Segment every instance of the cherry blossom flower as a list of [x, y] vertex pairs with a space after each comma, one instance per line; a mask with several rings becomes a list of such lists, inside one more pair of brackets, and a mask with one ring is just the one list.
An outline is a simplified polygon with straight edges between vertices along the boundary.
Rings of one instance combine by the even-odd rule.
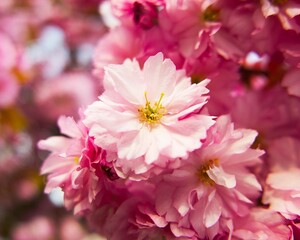
[[297, 139], [289, 137], [285, 137], [281, 138], [278, 138], [270, 143], [269, 151], [269, 164], [271, 168], [266, 180], [266, 185], [263, 197], [263, 202], [266, 204], [270, 204], [270, 209], [280, 212], [284, 216], [288, 219], [292, 220], [296, 219], [300, 217], [300, 199], [299, 195], [300, 191], [299, 179], [300, 167], [300, 147], [300, 141]]
[[244, 218], [234, 218], [234, 229], [232, 235], [232, 240], [245, 239], [270, 239], [285, 240], [290, 239], [291, 235], [291, 231], [287, 225], [286, 227], [285, 219], [277, 213], [267, 209], [259, 208], [253, 208], [248, 216]]
[[48, 175], [45, 191], [47, 194], [57, 187], [61, 187], [64, 192], [65, 206], [69, 209], [74, 209], [74, 214], [83, 213], [91, 209], [109, 195], [106, 192], [110, 183], [109, 179], [114, 180], [118, 179], [111, 168], [106, 163], [106, 152], [93, 144], [93, 138], [89, 137], [87, 129], [81, 122], [76, 123], [72, 118], [63, 116], [58, 119], [58, 124], [62, 133], [69, 137], [57, 136], [49, 137], [47, 140], [41, 140], [38, 144], [39, 148], [52, 152], [45, 161], [41, 169], [41, 173]]
[[[163, 60], [163, 56], [160, 52], [146, 61], [142, 70], [136, 61], [126, 60], [123, 65], [110, 65], [105, 68], [104, 87], [105, 91], [99, 98], [99, 100], [90, 105], [85, 112], [86, 118], [84, 122], [90, 129], [90, 135], [95, 137], [95, 144], [108, 150], [116, 151], [119, 158], [129, 160], [144, 157], [145, 164], [165, 164], [160, 162], [161, 159], [173, 159], [179, 157], [187, 157], [188, 153], [200, 147], [201, 143], [200, 139], [206, 139], [206, 131], [214, 122], [210, 116], [199, 113], [205, 104], [207, 99], [204, 94], [208, 93], [206, 87], [208, 80], [203, 81], [198, 84], [191, 84], [189, 78], [185, 77], [183, 71], [176, 71], [174, 64], [169, 59]], [[109, 141], [107, 136], [110, 136]]]
[[[41, 126], [47, 126], [60, 115], [76, 115], [79, 107], [89, 105], [78, 122], [63, 116], [57, 121], [63, 136], [55, 136], [39, 142], [40, 148], [51, 152], [43, 164], [41, 173], [47, 175], [46, 193], [57, 187], [62, 188], [66, 208], [85, 216], [92, 229], [112, 240], [124, 239], [209, 240], [271, 239], [286, 240], [297, 239], [299, 234], [300, 208], [299, 166], [300, 112], [299, 72], [300, 66], [300, 16], [298, 0], [223, 1], [219, 0], [69, 0], [62, 1], [27, 0], [16, 5], [14, 0], [7, 0], [0, 4], [0, 43], [0, 71], [0, 122], [4, 124], [4, 136], [9, 125], [29, 120], [28, 127], [36, 126], [33, 119], [41, 119]], [[25, 61], [30, 65], [37, 65], [37, 75], [32, 80], [33, 92], [27, 84], [24, 89], [18, 75], [22, 70], [20, 53], [28, 42]], [[4, 158], [1, 165], [4, 170], [13, 168], [11, 158], [17, 156], [11, 142], [0, 136], [0, 143]], [[99, 87], [84, 73], [73, 73], [72, 68], [78, 65], [88, 66], [95, 40], [99, 39], [93, 56], [94, 74], [99, 80]], [[18, 181], [20, 191], [15, 195], [22, 199], [30, 198], [34, 192], [26, 182]], [[21, 86], [21, 94], [28, 98], [18, 106], [18, 89], [13, 89], [13, 82]], [[47, 33], [50, 28], [58, 33], [56, 41]], [[38, 130], [33, 131], [39, 136], [52, 129]], [[75, 231], [71, 237], [84, 237]], [[39, 114], [29, 117], [35, 108]], [[24, 106], [34, 102], [29, 110]], [[76, 12], [76, 19], [72, 19], [72, 12]], [[68, 11], [58, 10], [63, 5]], [[12, 15], [5, 13], [16, 9]], [[40, 76], [52, 78], [39, 80]], [[66, 233], [72, 226], [67, 224]], [[18, 235], [26, 236], [25, 230]], [[37, 138], [29, 136], [30, 142]], [[107, 34], [98, 38], [107, 30]]]
[[260, 163], [259, 156], [263, 155], [263, 151], [250, 148], [257, 134], [254, 130], [240, 129], [234, 130], [232, 124], [227, 116], [222, 116], [217, 119], [216, 125], [211, 130], [207, 140], [203, 147], [193, 152], [188, 159], [182, 161], [182, 166], [174, 170], [171, 174], [167, 174], [162, 177], [163, 180], [157, 185], [156, 198], [156, 205], [157, 213], [169, 222], [171, 230], [176, 237], [197, 237], [201, 239], [207, 237], [212, 240], [218, 233], [223, 231], [221, 223], [224, 219], [231, 219], [238, 216], [243, 217], [247, 215], [256, 198], [260, 195], [261, 187], [257, 180], [255, 175], [249, 171], [249, 167], [254, 166]]

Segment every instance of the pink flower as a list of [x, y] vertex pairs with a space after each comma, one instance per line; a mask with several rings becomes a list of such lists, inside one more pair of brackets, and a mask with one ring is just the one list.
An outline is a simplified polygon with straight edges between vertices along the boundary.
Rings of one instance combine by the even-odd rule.
[[221, 26], [220, 22], [220, 12], [219, 7], [215, 0], [210, 0], [200, 1], [196, 0], [184, 1], [177, 0], [175, 1], [166, 1], [165, 11], [161, 11], [159, 18], [159, 25], [162, 31], [162, 35], [175, 46], [177, 51], [186, 58], [197, 54], [205, 45], [203, 42], [203, 38], [207, 38], [206, 35], [212, 35], [216, 33]]
[[170, 158], [187, 157], [188, 153], [200, 147], [201, 143], [200, 139], [206, 139], [206, 131], [214, 122], [211, 117], [199, 113], [205, 104], [208, 97], [202, 95], [207, 93], [206, 85], [208, 80], [202, 82], [198, 84], [191, 84], [189, 78], [185, 77], [183, 71], [176, 71], [174, 64], [169, 59], [163, 60], [163, 56], [160, 52], [146, 61], [142, 70], [135, 59], [134, 61], [127, 60], [121, 65], [110, 65], [105, 69], [104, 86], [105, 90], [100, 99], [89, 106], [85, 113], [86, 117], [84, 122], [90, 129], [90, 135], [95, 137], [95, 143], [103, 148], [116, 151], [120, 159], [124, 159], [128, 161], [142, 157], [146, 164], [165, 165], [165, 160]]
[[264, 194], [263, 202], [266, 204], [270, 204], [270, 209], [280, 212], [284, 216], [288, 219], [292, 220], [300, 217], [300, 188], [299, 183], [300, 179], [299, 174], [300, 176], [300, 171], [299, 167], [294, 169], [291, 169], [287, 171], [274, 172], [269, 174], [266, 180], [267, 185]]
[[300, 141], [297, 139], [289, 137], [285, 137], [283, 138], [279, 138], [271, 142], [268, 153], [269, 153], [269, 164], [271, 167], [271, 171], [268, 175], [266, 181], [266, 185], [263, 197], [263, 203], [270, 204], [270, 209], [280, 212], [283, 216], [289, 219], [293, 220], [300, 217], [300, 187], [299, 183], [300, 179]]
[[156, 199], [156, 208], [159, 215], [164, 217], [169, 222], [171, 230], [176, 237], [197, 237], [201, 239], [207, 237], [211, 239], [223, 230], [220, 223], [225, 219], [246, 216], [249, 212], [250, 207], [261, 191], [261, 187], [256, 178], [256, 176], [249, 171], [249, 167], [252, 167], [260, 163], [259, 156], [263, 154], [263, 151], [250, 148], [257, 134], [255, 131], [247, 129], [240, 129], [234, 130], [232, 125], [228, 116], [223, 116], [217, 119], [216, 125], [211, 128], [208, 138], [203, 147], [191, 153], [189, 158], [182, 161], [182, 166], [175, 170], [170, 174], [163, 176], [163, 180], [157, 184]]
[[47, 182], [45, 192], [48, 193], [53, 189], [60, 186], [64, 192], [65, 204], [68, 209], [74, 208], [75, 214], [90, 210], [102, 201], [109, 195], [107, 190], [110, 183], [109, 179], [115, 180], [116, 178], [113, 172], [106, 163], [106, 152], [94, 145], [93, 138], [88, 136], [87, 128], [80, 122], [76, 123], [72, 118], [60, 117], [58, 122], [61, 132], [69, 137], [57, 136], [51, 137], [45, 140], [41, 140], [38, 144], [40, 149], [48, 150], [52, 152], [45, 161], [41, 169], [41, 174], [48, 174]]
[[290, 239], [291, 235], [291, 231], [287, 225], [283, 217], [277, 213], [266, 209], [260, 208], [253, 208], [248, 216], [243, 218], [237, 218], [233, 219], [234, 225], [232, 236], [232, 240], [245, 239], [251, 239], [270, 240], [274, 239], [279, 240], [285, 240]]

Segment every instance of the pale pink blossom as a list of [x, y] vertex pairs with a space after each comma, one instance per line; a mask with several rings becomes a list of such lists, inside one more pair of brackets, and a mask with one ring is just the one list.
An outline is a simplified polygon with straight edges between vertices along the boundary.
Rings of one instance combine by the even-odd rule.
[[250, 240], [254, 239], [265, 240], [286, 240], [290, 239], [291, 235], [291, 231], [286, 222], [284, 218], [277, 213], [273, 211], [267, 209], [259, 208], [253, 208], [248, 216], [241, 218], [234, 218], [233, 221], [234, 228], [232, 234], [232, 240], [237, 240], [241, 239]]
[[263, 151], [250, 148], [257, 134], [254, 130], [244, 129], [235, 129], [228, 116], [222, 116], [217, 119], [216, 125], [212, 127], [208, 138], [203, 147], [191, 153], [188, 159], [182, 161], [182, 166], [174, 170], [171, 174], [167, 174], [162, 177], [163, 180], [157, 184], [156, 199], [156, 209], [158, 214], [165, 217], [170, 226], [171, 230], [176, 237], [193, 237], [213, 239], [219, 233], [225, 230], [222, 225], [221, 222], [227, 219], [231, 219], [238, 216], [243, 217], [249, 213], [250, 207], [254, 205], [254, 201], [259, 197], [261, 187], [255, 175], [248, 170], [252, 167], [257, 166], [260, 162], [259, 156], [263, 154]]
[[105, 91], [99, 98], [99, 100], [90, 105], [85, 113], [86, 117], [84, 122], [90, 129], [90, 135], [95, 137], [95, 143], [100, 146], [106, 149], [111, 149], [117, 152], [119, 158], [129, 161], [142, 157], [147, 165], [165, 165], [166, 160], [179, 157], [187, 157], [188, 153], [200, 147], [201, 143], [200, 139], [206, 139], [206, 131], [214, 122], [210, 116], [199, 113], [205, 104], [207, 99], [204, 94], [208, 93], [206, 87], [208, 80], [203, 81], [198, 84], [191, 84], [190, 79], [184, 76], [184, 71], [176, 71], [174, 64], [168, 59], [163, 60], [163, 55], [160, 53], [149, 58], [145, 63], [142, 70], [136, 61], [127, 60], [121, 65], [109, 65], [106, 69], [104, 80], [104, 85]]
[[294, 219], [299, 218], [300, 214], [300, 185], [299, 187], [300, 176], [299, 178], [300, 171], [299, 167], [294, 169], [289, 169], [288, 171], [272, 172], [269, 174], [266, 180], [266, 189], [265, 187], [263, 202], [266, 204], [270, 204], [270, 209], [280, 212], [284, 216], [288, 219]]
[[41, 173], [48, 175], [45, 191], [47, 193], [57, 187], [61, 187], [64, 192], [65, 206], [69, 209], [74, 209], [74, 214], [83, 213], [92, 209], [105, 199], [110, 194], [106, 194], [110, 181], [109, 179], [116, 180], [113, 170], [106, 165], [106, 152], [93, 144], [93, 138], [89, 137], [87, 128], [80, 122], [76, 123], [72, 118], [63, 117], [59, 118], [58, 122], [61, 132], [68, 137], [58, 136], [54, 136], [45, 140], [41, 140], [38, 144], [40, 149], [52, 151], [41, 167]]
[[264, 204], [270, 204], [270, 209], [279, 212], [288, 219], [294, 220], [300, 217], [300, 183], [299, 185], [300, 177], [300, 142], [298, 139], [289, 137], [285, 137], [276, 139], [270, 143], [268, 154], [269, 154], [269, 160], [270, 170], [271, 170], [266, 179], [266, 186], [264, 191], [263, 200]]

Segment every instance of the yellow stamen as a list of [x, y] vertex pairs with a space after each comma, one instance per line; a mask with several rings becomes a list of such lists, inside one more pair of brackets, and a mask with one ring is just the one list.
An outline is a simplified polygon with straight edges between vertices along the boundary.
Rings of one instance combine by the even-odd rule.
[[148, 99], [147, 97], [147, 93], [145, 91], [145, 96], [146, 102], [145, 106], [138, 109], [139, 115], [139, 121], [147, 124], [151, 127], [152, 127], [159, 122], [164, 115], [166, 111], [161, 102], [164, 95], [164, 93], [161, 93], [159, 100], [159, 101], [154, 103], [154, 107]]

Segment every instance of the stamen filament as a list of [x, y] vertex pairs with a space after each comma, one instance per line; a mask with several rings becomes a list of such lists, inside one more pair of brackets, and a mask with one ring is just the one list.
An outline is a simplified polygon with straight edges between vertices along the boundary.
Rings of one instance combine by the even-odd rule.
[[144, 94], [146, 101], [146, 102], [145, 106], [138, 109], [139, 115], [139, 120], [142, 122], [147, 124], [151, 127], [152, 127], [157, 124], [164, 115], [165, 113], [165, 109], [162, 105], [162, 99], [164, 95], [162, 92], [158, 101], [154, 103], [154, 106], [150, 104], [152, 103], [148, 100], [147, 93], [146, 91]]

